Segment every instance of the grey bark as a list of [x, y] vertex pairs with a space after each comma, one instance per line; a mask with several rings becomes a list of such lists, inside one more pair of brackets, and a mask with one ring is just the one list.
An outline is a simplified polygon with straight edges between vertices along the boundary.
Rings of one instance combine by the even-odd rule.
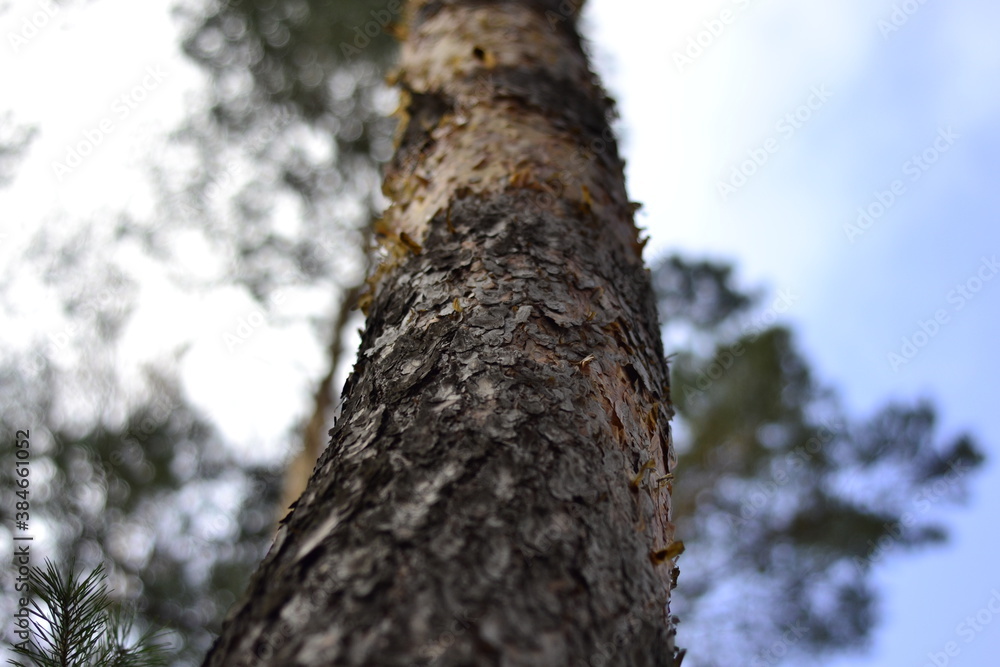
[[501, 666], [608, 665], [663, 667], [679, 664], [668, 607], [677, 550], [668, 514], [673, 455], [668, 423], [672, 410], [654, 303], [623, 182], [622, 164], [607, 124], [611, 106], [590, 73], [574, 27], [576, 8], [555, 0], [411, 2], [399, 80], [407, 93], [399, 149], [387, 171], [386, 190], [395, 200], [380, 227], [385, 258], [373, 281], [367, 324], [357, 362], [344, 390], [344, 411], [304, 492], [204, 665]]

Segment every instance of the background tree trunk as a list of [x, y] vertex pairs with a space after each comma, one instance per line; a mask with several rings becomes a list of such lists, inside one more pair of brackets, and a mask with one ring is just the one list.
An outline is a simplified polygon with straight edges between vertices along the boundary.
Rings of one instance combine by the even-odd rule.
[[355, 370], [345, 386], [343, 414], [310, 482], [204, 664], [208, 665], [596, 665], [667, 666], [679, 663], [668, 606], [678, 548], [668, 516], [673, 455], [668, 423], [672, 410], [655, 309], [614, 140], [607, 126], [611, 105], [587, 65], [574, 25], [578, 7], [568, 2], [463, 0], [410, 2], [398, 80], [404, 92], [398, 151], [386, 174], [385, 190], [394, 203], [376, 228], [386, 254], [372, 281], [368, 320]]
[[333, 321], [331, 341], [327, 351], [329, 371], [320, 381], [312, 397], [312, 413], [302, 429], [302, 446], [286, 467], [283, 481], [281, 498], [277, 509], [275, 522], [278, 522], [288, 515], [289, 510], [305, 489], [311, 472], [327, 441], [326, 426], [338, 399], [333, 381], [345, 355], [344, 346], [352, 311], [356, 308], [357, 300], [363, 285], [359, 284], [346, 290]]

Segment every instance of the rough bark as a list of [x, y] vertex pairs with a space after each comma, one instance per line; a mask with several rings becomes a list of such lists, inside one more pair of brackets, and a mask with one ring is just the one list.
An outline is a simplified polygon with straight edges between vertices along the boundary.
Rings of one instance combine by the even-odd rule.
[[673, 458], [668, 421], [672, 413], [656, 314], [614, 139], [608, 128], [610, 104], [590, 71], [575, 30], [576, 6], [555, 0], [411, 1], [398, 79], [405, 92], [398, 152], [387, 170], [385, 190], [394, 203], [378, 227], [386, 256], [374, 279], [361, 352], [344, 390], [345, 408], [310, 482], [207, 659], [205, 665], [536, 666], [578, 665], [667, 666], [679, 663], [668, 606], [677, 550], [668, 516]]

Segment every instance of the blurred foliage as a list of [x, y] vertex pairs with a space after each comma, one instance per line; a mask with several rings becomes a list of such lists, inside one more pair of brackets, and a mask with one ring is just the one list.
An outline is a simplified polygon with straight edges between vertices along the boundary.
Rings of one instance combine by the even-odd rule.
[[[153, 266], [192, 298], [237, 287], [266, 307], [276, 293], [314, 306], [287, 316], [310, 320], [320, 346], [333, 335], [330, 322], [340, 299], [365, 274], [369, 222], [382, 204], [378, 163], [391, 155], [395, 95], [384, 83], [380, 64], [392, 56], [393, 40], [382, 30], [386, 12], [367, 2], [210, 2], [194, 1], [177, 10], [190, 29], [182, 48], [210, 75], [204, 103], [192, 104], [189, 117], [160, 144], [152, 137], [149, 151], [152, 192], [159, 201], [147, 218], [129, 212], [92, 221], [59, 221], [35, 232], [26, 256], [40, 271], [40, 286], [9, 266], [11, 280], [0, 285], [4, 309], [14, 319], [29, 315], [5, 291], [44, 294], [48, 318], [32, 342], [11, 347], [0, 368], [0, 399], [6, 424], [31, 424], [36, 496], [32, 502], [34, 525], [46, 527], [47, 539], [38, 544], [60, 562], [105, 563], [118, 596], [137, 605], [139, 623], [165, 625], [178, 649], [177, 664], [196, 665], [269, 544], [281, 485], [281, 470], [247, 466], [183, 392], [173, 374], [190, 341], [164, 340], [171, 350], [147, 374], [143, 387], [123, 380], [115, 351], [145, 293], [142, 283]], [[0, 167], [12, 169], [32, 133], [5, 125], [0, 138]], [[361, 51], [340, 48], [341, 38], [361, 45], [353, 27], [372, 33], [372, 19], [380, 28]], [[295, 415], [288, 415], [290, 429], [302, 428]]]
[[660, 259], [651, 275], [654, 291], [657, 296], [659, 312], [671, 315], [671, 326], [677, 326], [682, 320], [702, 330], [714, 328], [736, 315], [744, 312], [753, 302], [752, 297], [737, 291], [731, 284], [732, 267], [705, 261], [694, 262], [674, 255]]
[[887, 405], [868, 420], [852, 421], [840, 409], [832, 392], [819, 387], [787, 328], [763, 325], [775, 313], [753, 313], [754, 300], [738, 293], [727, 265], [688, 261], [676, 256], [659, 261], [653, 271], [662, 315], [669, 325], [707, 336], [714, 344], [708, 354], [681, 351], [672, 362], [672, 396], [677, 413], [678, 472], [673, 495], [674, 521], [687, 547], [673, 609], [682, 619], [681, 639], [690, 643], [688, 659], [694, 665], [742, 664], [752, 654], [763, 664], [776, 664], [784, 654], [828, 652], [865, 644], [875, 624], [875, 592], [869, 575], [873, 566], [913, 547], [945, 540], [946, 529], [932, 510], [941, 502], [962, 499], [971, 472], [984, 460], [968, 436], [942, 443], [935, 438], [935, 411], [929, 403]]
[[[221, 263], [214, 275], [201, 281], [200, 288], [237, 284], [262, 304], [280, 288], [322, 289], [333, 295], [341, 294], [364, 277], [370, 222], [384, 204], [380, 189], [379, 164], [391, 157], [396, 93], [384, 83], [384, 66], [394, 53], [394, 39], [384, 31], [398, 18], [387, 6], [365, 0], [243, 0], [235, 2], [190, 0], [176, 10], [187, 30], [181, 49], [208, 74], [207, 93], [150, 164], [155, 194], [162, 202], [147, 221], [124, 216], [118, 223], [119, 237], [140, 239], [148, 253], [169, 264], [182, 252], [178, 238], [193, 233], [202, 236]], [[329, 317], [316, 316], [319, 337], [330, 338]]]
[[[208, 421], [187, 404], [176, 388], [161, 380], [154, 380], [154, 397], [130, 408], [123, 420], [95, 417], [83, 428], [79, 416], [71, 426], [59, 413], [57, 402], [43, 396], [49, 383], [58, 383], [61, 377], [49, 367], [46, 373], [33, 372], [22, 363], [2, 370], [0, 397], [11, 424], [31, 425], [31, 530], [48, 535], [43, 544], [55, 544], [54, 561], [107, 566], [117, 602], [133, 605], [140, 625], [165, 627], [178, 664], [197, 664], [219, 629], [225, 612], [243, 591], [249, 575], [262, 558], [271, 535], [279, 472], [243, 464], [216, 434]], [[5, 478], [0, 496], [4, 525], [9, 525], [5, 508], [13, 508], [15, 486]], [[89, 381], [89, 391], [107, 391], [108, 385]]]
[[370, 0], [243, 0], [238, 2], [212, 0], [182, 12], [189, 27], [182, 46], [185, 53], [211, 76], [210, 113], [214, 129], [245, 144], [249, 133], [263, 125], [273, 126], [274, 144], [287, 144], [284, 151], [264, 156], [278, 167], [270, 174], [273, 180], [312, 204], [336, 191], [338, 186], [361, 185], [353, 194], [369, 198], [380, 184], [377, 165], [391, 157], [394, 121], [387, 117], [395, 102], [396, 94], [383, 83], [384, 70], [395, 54], [396, 42], [386, 31], [400, 17], [381, 3]]
[[[353, 104], [348, 74], [362, 70], [373, 74], [389, 64], [398, 43], [388, 32], [400, 18], [398, 10], [403, 2], [360, 0], [254, 0], [209, 2], [206, 8], [187, 12], [197, 25], [183, 43], [184, 53], [210, 71], [215, 81], [215, 115], [219, 122], [237, 129], [263, 106], [289, 106], [303, 119], [317, 123], [339, 120], [341, 145], [359, 153], [368, 153], [375, 133], [365, 126], [374, 119]], [[365, 77], [361, 85], [371, 85], [371, 77]]]
[[0, 187], [7, 185], [13, 180], [17, 165], [30, 144], [36, 133], [35, 128], [25, 126], [14, 123], [11, 112], [0, 114]]
[[[41, 229], [30, 252], [58, 297], [52, 300], [77, 333], [63, 346], [59, 328], [6, 356], [0, 367], [0, 397], [6, 426], [32, 424], [35, 519], [46, 528], [60, 562], [108, 563], [109, 579], [123, 601], [135, 602], [140, 624], [167, 626], [181, 665], [196, 665], [268, 545], [281, 471], [247, 466], [185, 394], [174, 375], [187, 341], [170, 341], [174, 356], [149, 369], [143, 388], [124, 389], [114, 350], [140, 299], [142, 277], [134, 262], [113, 266], [106, 260], [111, 248], [138, 249], [144, 271], [153, 262], [193, 296], [236, 285], [262, 304], [278, 290], [302, 292], [316, 309], [294, 315], [312, 321], [320, 347], [329, 339], [337, 301], [364, 273], [369, 222], [382, 205], [377, 166], [391, 155], [394, 95], [383, 83], [384, 68], [393, 56], [390, 3], [377, 0], [190, 0], [178, 11], [188, 28], [182, 48], [209, 76], [209, 91], [167, 142], [151, 151], [152, 186], [159, 203], [147, 220], [129, 214], [79, 227], [71, 236]], [[870, 567], [917, 545], [940, 541], [946, 535], [933, 510], [944, 500], [958, 499], [982, 456], [967, 437], [943, 445], [935, 437], [934, 409], [926, 404], [888, 406], [867, 420], [852, 422], [814, 378], [787, 330], [760, 316], [760, 296], [736, 288], [729, 265], [670, 257], [653, 268], [668, 352], [681, 350], [671, 362], [680, 466], [674, 488], [675, 521], [687, 546], [674, 605], [691, 666], [746, 664], [752, 654], [773, 665], [781, 660], [763, 652], [792, 636], [789, 653], [840, 650], [865, 641], [874, 623]], [[31, 137], [22, 133], [0, 141], [18, 155]], [[213, 261], [193, 263], [187, 258], [202, 243]], [[12, 507], [7, 483], [0, 488], [0, 509]]]

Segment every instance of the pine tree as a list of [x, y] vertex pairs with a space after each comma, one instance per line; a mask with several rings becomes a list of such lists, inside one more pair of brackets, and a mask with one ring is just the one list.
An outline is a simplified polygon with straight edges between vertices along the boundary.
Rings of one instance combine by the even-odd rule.
[[357, 363], [344, 391], [343, 415], [304, 493], [207, 659], [205, 665], [530, 665], [595, 664], [667, 666], [679, 663], [668, 606], [679, 550], [668, 517], [673, 458], [668, 421], [672, 412], [654, 302], [613, 136], [607, 125], [613, 107], [591, 72], [575, 28], [579, 4], [549, 0], [483, 2], [409, 2], [398, 80], [403, 96], [398, 146], [383, 187], [394, 203], [376, 227], [383, 258], [371, 281], [367, 322]]
[[14, 653], [32, 662], [26, 663], [11, 659], [9, 664], [19, 667], [150, 667], [168, 664], [167, 647], [158, 641], [159, 632], [151, 628], [137, 633], [132, 612], [113, 605], [109, 595], [103, 563], [98, 565], [86, 577], [74, 574], [72, 567], [63, 572], [53, 562], [46, 560], [44, 569], [35, 567], [29, 570], [31, 608], [23, 628], [28, 637], [14, 646]]

